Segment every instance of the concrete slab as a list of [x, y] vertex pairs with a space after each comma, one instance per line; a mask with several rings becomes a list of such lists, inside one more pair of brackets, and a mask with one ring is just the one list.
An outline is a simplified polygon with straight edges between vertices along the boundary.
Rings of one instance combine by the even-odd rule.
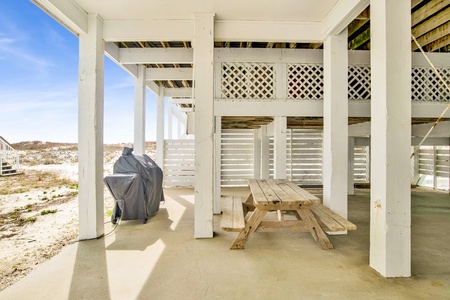
[[[358, 230], [341, 236], [329, 236], [335, 250], [321, 250], [309, 233], [284, 232], [276, 233], [256, 233], [243, 250], [228, 250], [237, 233], [220, 231], [220, 216], [215, 216], [215, 237], [211, 239], [193, 239], [194, 197], [192, 189], [165, 189], [166, 201], [159, 213], [146, 224], [138, 221], [122, 221], [115, 231], [105, 238], [73, 244], [15, 284], [0, 292], [0, 299], [241, 299], [314, 299], [318, 298], [337, 299], [450, 299], [450, 215], [450, 198], [447, 193], [433, 192], [416, 189], [412, 191], [412, 278], [385, 279], [368, 266], [369, 258], [369, 190], [356, 190], [356, 196], [349, 196], [349, 219], [358, 226]], [[246, 195], [249, 191], [245, 189], [224, 189], [222, 194], [235, 194]], [[104, 232], [109, 232], [113, 225], [107, 224]]]

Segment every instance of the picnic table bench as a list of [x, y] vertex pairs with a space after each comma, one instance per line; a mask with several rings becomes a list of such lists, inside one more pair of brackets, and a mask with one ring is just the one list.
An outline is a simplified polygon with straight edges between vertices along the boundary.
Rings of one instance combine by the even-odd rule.
[[[322, 249], [334, 249], [325, 232], [326, 231], [335, 232], [349, 230], [357, 230], [355, 225], [320, 203], [320, 199], [288, 180], [257, 180], [253, 179], [248, 181], [251, 191], [249, 197], [243, 203], [240, 197], [233, 196], [225, 198], [222, 205], [223, 212], [221, 226], [225, 231], [237, 231], [239, 232], [230, 249], [244, 249], [246, 243], [255, 231], [277, 231], [281, 229], [285, 229], [296, 230], [302, 232], [310, 232], [314, 239]], [[278, 221], [263, 221], [268, 211], [292, 211], [297, 220], [284, 220], [283, 215], [279, 213]], [[249, 211], [251, 214], [246, 221], [245, 217]]]

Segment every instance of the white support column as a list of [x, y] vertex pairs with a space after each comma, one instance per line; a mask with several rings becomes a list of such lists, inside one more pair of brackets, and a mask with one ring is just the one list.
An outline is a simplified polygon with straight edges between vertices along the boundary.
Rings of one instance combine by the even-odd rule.
[[347, 39], [347, 30], [344, 30], [338, 35], [328, 37], [324, 43], [324, 123], [323, 146], [323, 204], [343, 217], [347, 219], [348, 159], [348, 62]]
[[370, 266], [386, 277], [411, 277], [411, 207], [410, 184], [411, 128], [411, 13], [411, 2], [407, 0], [371, 0], [371, 65], [372, 83], [371, 92], [372, 96], [371, 107], [371, 204], [370, 233]]
[[88, 34], [79, 34], [79, 74], [78, 135], [78, 154], [79, 160], [78, 164], [79, 178], [79, 239], [81, 240], [97, 238], [104, 234], [103, 162], [103, 140], [104, 106], [104, 45], [102, 29], [103, 22], [98, 15], [88, 15]]
[[254, 164], [253, 173], [253, 178], [258, 179], [262, 178], [261, 177], [261, 127], [253, 130], [254, 134], [254, 145], [253, 158]]
[[195, 215], [194, 238], [213, 238], [213, 209], [214, 187], [214, 139], [214, 87], [213, 83], [214, 77], [214, 14], [196, 14], [194, 22], [194, 75], [195, 89], [194, 87], [195, 110]]
[[433, 189], [436, 190], [437, 190], [438, 183], [437, 176], [437, 147], [435, 146], [432, 147], [433, 153]]
[[168, 104], [169, 102], [168, 109], [168, 139], [172, 139], [173, 121], [173, 107], [172, 98], [170, 98]]
[[145, 154], [145, 131], [146, 91], [146, 67], [143, 65], [139, 65], [137, 69], [138, 73], [137, 77], [135, 80], [134, 107], [134, 154]]
[[355, 139], [353, 138], [349, 138], [348, 141], [348, 189], [347, 191], [348, 195], [354, 195], [354, 155]]
[[274, 122], [274, 179], [286, 179], [286, 153], [287, 147], [286, 143], [287, 121], [287, 117], [275, 117]]
[[162, 170], [163, 169], [164, 155], [164, 108], [165, 88], [160, 86], [159, 93], [157, 100], [157, 105], [156, 128], [156, 162]]
[[412, 150], [415, 154], [413, 157], [411, 162], [412, 166], [412, 170], [411, 183], [415, 185], [417, 185], [420, 179], [419, 156], [420, 158], [419, 152], [419, 148], [421, 147], [414, 146]]
[[220, 214], [221, 212], [221, 154], [221, 134], [222, 120], [221, 116], [215, 116], [215, 127], [214, 140], [215, 138], [214, 145], [215, 146], [214, 153], [214, 164], [215, 162], [214, 171], [214, 214]]
[[269, 179], [270, 173], [270, 141], [269, 137], [267, 133], [267, 125], [263, 125], [260, 129], [261, 151], [261, 161], [260, 165], [261, 165], [260, 179]]

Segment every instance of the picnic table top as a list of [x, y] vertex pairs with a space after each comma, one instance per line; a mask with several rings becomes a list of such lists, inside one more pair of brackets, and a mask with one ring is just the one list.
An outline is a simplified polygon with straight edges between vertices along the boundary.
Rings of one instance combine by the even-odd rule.
[[290, 181], [285, 179], [250, 179], [248, 181], [253, 197], [255, 207], [262, 209], [267, 209], [292, 210], [309, 207], [313, 203], [319, 203], [320, 199]]

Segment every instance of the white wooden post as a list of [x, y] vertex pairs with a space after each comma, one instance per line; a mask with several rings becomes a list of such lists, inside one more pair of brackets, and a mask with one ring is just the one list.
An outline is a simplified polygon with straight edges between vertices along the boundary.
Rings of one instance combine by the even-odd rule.
[[261, 177], [261, 128], [259, 128], [253, 130], [254, 141], [253, 154], [253, 163], [254, 161], [253, 170], [253, 178], [258, 179], [262, 178]]
[[354, 195], [354, 155], [355, 139], [353, 138], [349, 138], [348, 141], [348, 192], [347, 190], [348, 195]]
[[370, 266], [386, 277], [407, 277], [411, 275], [411, 205], [410, 188], [411, 118], [411, 2], [407, 0], [371, 0], [371, 71], [372, 79], [371, 96], [371, 204], [370, 233]]
[[415, 146], [412, 150], [415, 154], [413, 157], [411, 162], [412, 166], [412, 184], [417, 185], [420, 179], [420, 174], [419, 161], [420, 157], [419, 150], [420, 147]]
[[261, 167], [260, 178], [263, 179], [269, 179], [270, 173], [270, 141], [269, 137], [267, 133], [267, 125], [263, 125], [260, 129], [261, 149]]
[[287, 121], [287, 117], [275, 117], [274, 122], [274, 179], [286, 179], [286, 153], [287, 145], [286, 141]]
[[194, 90], [195, 108], [195, 215], [194, 238], [213, 238], [213, 209], [214, 187], [214, 175], [213, 171], [214, 163], [214, 142], [213, 138], [214, 134], [214, 87], [213, 83], [214, 77], [213, 63], [214, 59], [214, 14], [196, 14], [194, 22], [194, 78], [195, 86]]
[[145, 129], [146, 93], [146, 69], [145, 65], [138, 65], [138, 74], [135, 80], [134, 107], [134, 154], [145, 154]]
[[165, 92], [165, 88], [161, 86], [159, 89], [159, 93], [157, 99], [157, 105], [156, 128], [156, 162], [162, 170], [163, 169], [164, 155], [164, 120]]
[[172, 98], [170, 98], [168, 104], [168, 123], [167, 121], [168, 129], [168, 139], [172, 139], [173, 121], [173, 107]]
[[215, 164], [214, 169], [214, 214], [220, 214], [221, 212], [221, 167], [221, 128], [222, 124], [221, 120], [222, 120], [221, 116], [215, 116], [215, 127], [214, 140], [215, 138], [214, 160]]
[[104, 108], [104, 58], [103, 23], [98, 15], [90, 14], [88, 18], [88, 34], [79, 34], [79, 76], [78, 133], [79, 211], [79, 240], [96, 238], [104, 234], [103, 162], [103, 130]]
[[346, 29], [338, 35], [328, 37], [324, 44], [324, 123], [323, 146], [323, 204], [343, 217], [347, 219], [348, 159], [348, 62], [347, 39], [347, 31]]
[[433, 189], [436, 190], [437, 190], [438, 183], [437, 176], [437, 147], [433, 145], [432, 147], [433, 155]]

